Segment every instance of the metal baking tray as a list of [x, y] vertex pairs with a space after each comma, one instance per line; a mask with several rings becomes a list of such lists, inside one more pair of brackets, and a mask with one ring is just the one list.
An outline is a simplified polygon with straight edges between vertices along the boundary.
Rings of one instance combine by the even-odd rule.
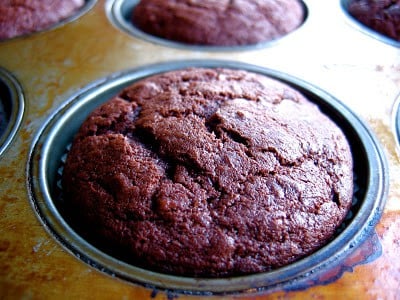
[[3, 68], [0, 68], [0, 157], [12, 142], [21, 124], [23, 118], [25, 107], [25, 102], [22, 88], [17, 80], [10, 72]]
[[223, 52], [224, 51], [241, 51], [264, 48], [279, 44], [283, 40], [287, 39], [296, 34], [304, 25], [307, 21], [308, 11], [308, 7], [303, 1], [299, 0], [303, 6], [304, 14], [303, 24], [293, 31], [279, 38], [273, 40], [250, 45], [230, 46], [220, 46], [198, 45], [194, 45], [182, 43], [165, 39], [146, 33], [135, 26], [132, 22], [132, 12], [134, 8], [139, 2], [139, 0], [106, 0], [106, 13], [111, 23], [119, 29], [135, 37], [157, 44], [174, 48], [179, 48], [188, 50], [213, 51]]
[[[278, 71], [235, 61], [215, 60], [188, 60], [148, 65], [112, 75], [94, 82], [69, 99], [53, 114], [49, 117], [35, 137], [30, 150], [26, 171], [27, 183], [30, 201], [37, 216], [49, 233], [70, 253], [87, 264], [108, 275], [157, 290], [173, 291], [173, 293], [204, 295], [217, 294], [249, 294], [267, 291], [298, 289], [314, 278], [337, 266], [374, 233], [374, 228], [382, 213], [388, 190], [388, 169], [386, 160], [380, 145], [366, 124], [342, 102], [323, 90], [302, 80]], [[136, 267], [109, 255], [84, 239], [68, 224], [67, 217], [63, 213], [58, 181], [62, 170], [62, 162], [73, 137], [90, 112], [101, 104], [108, 100], [123, 88], [141, 79], [155, 74], [189, 67], [221, 67], [246, 70], [262, 74], [281, 81], [300, 91], [334, 121], [344, 132], [351, 146], [354, 162], [354, 194], [352, 208], [342, 227], [331, 242], [316, 252], [292, 264], [269, 272], [252, 275], [217, 279], [181, 277], [163, 274]]]

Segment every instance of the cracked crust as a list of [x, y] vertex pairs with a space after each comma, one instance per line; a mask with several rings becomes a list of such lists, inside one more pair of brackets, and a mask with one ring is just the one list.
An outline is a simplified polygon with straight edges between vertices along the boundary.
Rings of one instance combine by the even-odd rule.
[[9, 0], [0, 2], [0, 40], [16, 37], [21, 35], [35, 32], [46, 29], [69, 17], [85, 4], [85, 0]]
[[122, 249], [130, 262], [156, 270], [173, 274], [210, 277], [236, 275], [267, 271], [290, 263], [314, 251], [331, 239], [350, 207], [353, 193], [352, 158], [348, 144], [341, 130], [298, 92], [283, 84], [263, 76], [237, 70], [196, 68], [171, 72], [144, 79], [123, 90], [120, 94], [94, 111], [83, 124], [73, 143], [63, 172], [63, 190], [72, 214], [77, 216], [81, 227], [106, 242], [109, 249]]
[[226, 0], [219, 1], [213, 0], [141, 0], [132, 12], [132, 23], [145, 32], [166, 39], [190, 44], [203, 45], [233, 46], [238, 45], [249, 45], [272, 40], [285, 35], [294, 30], [301, 25], [304, 19], [303, 5], [297, 0], [236, 0], [232, 1]]

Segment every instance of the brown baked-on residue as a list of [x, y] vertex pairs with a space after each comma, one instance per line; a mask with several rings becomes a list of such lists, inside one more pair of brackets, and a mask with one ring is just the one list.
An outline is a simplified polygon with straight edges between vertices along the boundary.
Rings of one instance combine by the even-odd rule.
[[73, 15], [76, 11], [84, 5], [85, 1], [83, 0], [9, 0], [5, 1], [0, 1], [0, 40], [12, 38], [23, 35], [47, 29], [48, 28]]
[[400, 0], [382, 0], [378, 1], [374, 0], [349, 0], [348, 10], [351, 15], [360, 22], [371, 29], [388, 37], [397, 41], [400, 41]]
[[146, 33], [169, 40], [190, 44], [199, 45], [228, 46], [249, 45], [272, 40], [283, 36], [293, 31], [303, 23], [305, 16], [303, 4], [298, 0], [220, 0], [141, 0], [135, 7], [132, 14], [132, 21], [134, 25]]
[[239, 70], [190, 68], [166, 73], [143, 79], [126, 88], [118, 95], [91, 113], [76, 136], [66, 162], [63, 175], [63, 189], [66, 203], [82, 228], [105, 243], [108, 248], [122, 250], [130, 262], [150, 269], [177, 275], [211, 277], [247, 274], [267, 271], [293, 262], [311, 253], [328, 242], [346, 215], [351, 204], [353, 191], [352, 157], [347, 140], [341, 130], [313, 104], [291, 87], [262, 75]]

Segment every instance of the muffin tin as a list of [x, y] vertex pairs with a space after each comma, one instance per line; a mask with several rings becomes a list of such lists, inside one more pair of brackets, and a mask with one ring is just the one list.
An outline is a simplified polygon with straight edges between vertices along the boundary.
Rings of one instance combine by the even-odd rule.
[[154, 43], [166, 46], [190, 50], [211, 51], [240, 51], [256, 49], [273, 46], [283, 39], [286, 39], [298, 32], [307, 20], [308, 9], [306, 4], [301, 0], [304, 10], [304, 18], [303, 23], [300, 27], [286, 35], [270, 41], [250, 45], [236, 46], [216, 46], [194, 45], [186, 44], [157, 37], [149, 34], [136, 27], [132, 22], [132, 12], [136, 5], [138, 4], [139, 0], [107, 0], [106, 5], [106, 12], [109, 19], [112, 24], [121, 30], [135, 37]]
[[[393, 101], [400, 91], [400, 50], [397, 44], [375, 35], [360, 33], [365, 30], [346, 13], [347, 1], [303, 0], [307, 15], [302, 27], [282, 38], [265, 44], [237, 47], [211, 47], [189, 46], [152, 37], [136, 31], [129, 21], [130, 10], [139, 0], [88, 0], [84, 9], [57, 29], [0, 42], [0, 65], [8, 70], [0, 69], [0, 113], [8, 115], [7, 127], [2, 127], [0, 161], [0, 269], [7, 270], [0, 275], [0, 298], [106, 298], [112, 295], [116, 298], [153, 299], [175, 298], [186, 299], [186, 295], [228, 295], [240, 299], [260, 299], [271, 294], [271, 298], [324, 298], [336, 296], [346, 298], [396, 298], [399, 293], [399, 213], [397, 176], [400, 172], [400, 156], [394, 151], [399, 142], [400, 123], [399, 98], [393, 107]], [[242, 68], [277, 78], [293, 86], [319, 105], [344, 131], [351, 143], [355, 161], [355, 196], [351, 212], [334, 240], [320, 250], [296, 263], [264, 274], [214, 280], [169, 276], [141, 269], [118, 260], [90, 244], [72, 229], [63, 211], [58, 180], [62, 171], [62, 163], [73, 135], [90, 111], [130, 83], [152, 74], [189, 66]]]
[[360, 22], [348, 13], [348, 8], [351, 1], [352, 0], [340, 0], [341, 6], [344, 13], [350, 24], [361, 32], [373, 38], [392, 46], [400, 48], [400, 42], [386, 36], [374, 30]]
[[0, 67], [0, 160], [3, 153], [11, 144], [21, 124], [23, 118], [25, 105], [23, 92], [19, 83], [10, 72]]
[[[33, 206], [40, 220], [57, 241], [73, 254], [88, 264], [107, 274], [149, 287], [187, 294], [223, 294], [237, 292], [245, 293], [279, 288], [293, 289], [337, 264], [348, 256], [370, 236], [377, 221], [382, 213], [387, 193], [388, 182], [387, 165], [383, 152], [378, 143], [367, 127], [349, 108], [329, 94], [306, 82], [281, 72], [248, 64], [222, 60], [197, 60], [195, 61], [181, 61], [147, 66], [116, 74], [91, 84], [65, 103], [62, 108], [51, 117], [36, 138], [28, 160], [27, 174], [29, 186], [29, 195]], [[133, 266], [108, 255], [86, 241], [68, 225], [68, 216], [63, 215], [63, 204], [60, 200], [58, 180], [66, 150], [83, 121], [92, 110], [109, 99], [126, 86], [145, 77], [155, 74], [188, 67], [221, 67], [246, 70], [272, 77], [290, 85], [300, 91], [319, 106], [345, 133], [350, 143], [355, 163], [354, 169], [355, 185], [352, 209], [335, 239], [318, 251], [303, 259], [290, 265], [270, 272], [253, 275], [218, 279], [179, 277], [154, 272]]]

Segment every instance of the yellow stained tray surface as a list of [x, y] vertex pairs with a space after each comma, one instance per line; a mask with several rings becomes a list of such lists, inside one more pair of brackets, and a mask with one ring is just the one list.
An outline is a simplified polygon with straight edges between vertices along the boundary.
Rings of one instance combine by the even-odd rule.
[[[0, 67], [9, 70], [21, 84], [26, 102], [25, 112], [22, 124], [10, 146], [0, 158], [0, 299], [165, 299], [172, 296], [165, 292], [158, 292], [108, 276], [90, 267], [66, 251], [46, 231], [36, 216], [29, 200], [26, 179], [26, 166], [30, 148], [34, 138], [49, 116], [68, 99], [82, 88], [94, 81], [117, 72], [160, 62], [167, 62], [179, 59], [226, 59], [249, 63], [281, 71], [310, 82], [341, 100], [366, 122], [381, 144], [388, 162], [389, 186], [385, 209], [376, 229], [377, 236], [382, 247], [382, 254], [371, 262], [355, 266], [338, 279], [326, 285], [316, 285], [301, 291], [213, 296], [206, 298], [275, 299], [328, 299], [332, 298], [375, 299], [398, 299], [400, 292], [400, 196], [400, 161], [393, 129], [392, 110], [396, 98], [400, 92], [400, 49], [370, 37], [354, 27], [342, 12], [339, 1], [326, 1], [310, 0], [305, 2], [309, 7], [309, 13], [306, 23], [295, 33], [267, 47], [237, 51], [209, 51], [171, 47], [153, 43], [131, 36], [117, 28], [109, 21], [106, 12], [109, 3], [99, 0], [90, 11], [78, 19], [59, 28], [26, 37], [0, 42]], [[183, 299], [205, 298], [199, 296], [179, 295]]]

